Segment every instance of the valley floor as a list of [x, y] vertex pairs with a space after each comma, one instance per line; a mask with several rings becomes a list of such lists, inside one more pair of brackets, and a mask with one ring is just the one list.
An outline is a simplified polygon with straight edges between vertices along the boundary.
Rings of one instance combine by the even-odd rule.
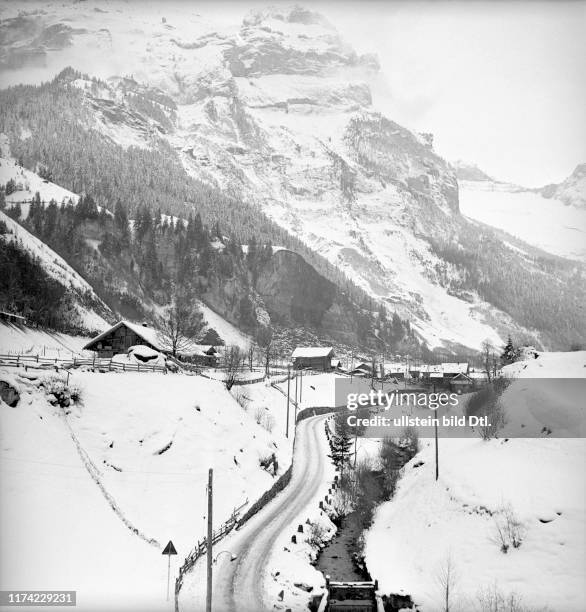
[[[558, 385], [559, 394], [533, 394], [530, 378], [566, 376], [566, 388], [571, 389], [569, 377], [585, 377], [586, 352], [541, 354], [538, 359], [507, 366], [508, 374], [517, 378], [502, 396], [508, 421], [498, 440], [439, 438], [439, 480], [435, 480], [434, 440], [422, 440], [422, 450], [405, 467], [394, 498], [380, 506], [366, 538], [366, 557], [369, 569], [379, 580], [383, 592], [409, 593], [421, 611], [430, 612], [445, 609], [446, 571], [451, 570], [449, 610], [510, 610], [496, 605], [495, 598], [517, 597], [521, 609], [578, 612], [586, 609], [586, 591], [583, 578], [586, 572], [586, 491], [583, 471], [586, 460], [586, 442], [583, 436], [585, 413], [582, 400]], [[507, 517], [518, 523], [521, 544], [502, 553], [498, 528], [509, 524]], [[564, 437], [548, 437], [540, 431], [545, 426]], [[519, 431], [529, 430], [523, 438]]]

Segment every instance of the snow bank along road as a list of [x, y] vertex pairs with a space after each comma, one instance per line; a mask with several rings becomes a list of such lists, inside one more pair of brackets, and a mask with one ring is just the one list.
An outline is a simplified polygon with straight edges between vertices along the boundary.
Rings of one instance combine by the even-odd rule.
[[[306, 419], [300, 422], [297, 427], [291, 482], [282, 492], [237, 532], [216, 545], [214, 557], [225, 549], [238, 557], [232, 562], [229, 554], [221, 554], [214, 565], [213, 596], [213, 610], [220, 612], [260, 612], [273, 609], [274, 601], [267, 601], [263, 586], [269, 572], [268, 563], [275, 544], [281, 535], [295, 532], [296, 520], [305, 508], [313, 504], [317, 505], [320, 489], [324, 488], [327, 471], [326, 444], [324, 430], [326, 415]], [[205, 581], [205, 564], [200, 561], [197, 570], [190, 575], [192, 580]], [[186, 592], [185, 597], [180, 603], [180, 610], [193, 608], [193, 601]], [[197, 610], [206, 608], [197, 605]], [[199, 604], [200, 597], [196, 596]]]

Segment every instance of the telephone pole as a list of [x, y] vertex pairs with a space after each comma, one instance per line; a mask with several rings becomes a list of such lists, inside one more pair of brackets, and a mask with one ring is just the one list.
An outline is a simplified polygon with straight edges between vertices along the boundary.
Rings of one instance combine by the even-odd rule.
[[290, 364], [288, 364], [288, 368], [287, 370], [288, 374], [287, 379], [287, 404], [286, 425], [286, 436], [288, 439], [289, 435], [289, 415], [290, 393]]
[[303, 401], [302, 400], [302, 395], [303, 377], [303, 370], [300, 370], [300, 376], [301, 374], [300, 383], [299, 402]]
[[434, 419], [435, 441], [435, 480], [437, 481], [439, 477], [439, 462], [438, 439], [438, 414], [436, 410], [436, 418]]
[[206, 612], [211, 612], [212, 608], [212, 566], [213, 558], [212, 551], [213, 529], [212, 515], [213, 509], [213, 469], [210, 468], [208, 478], [208, 500], [207, 533], [207, 585], [206, 608]]

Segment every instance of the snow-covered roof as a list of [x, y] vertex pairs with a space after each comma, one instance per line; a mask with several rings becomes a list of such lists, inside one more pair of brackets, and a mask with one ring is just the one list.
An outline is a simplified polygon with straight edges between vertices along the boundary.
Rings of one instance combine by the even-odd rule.
[[333, 347], [296, 347], [292, 354], [292, 359], [301, 358], [317, 358], [324, 357], [322, 358], [330, 357], [333, 352]]
[[455, 383], [453, 382], [472, 383], [472, 381], [471, 377], [466, 374], [462, 373], [458, 374], [452, 378], [450, 382]]
[[213, 345], [204, 345], [193, 343], [188, 343], [179, 351], [181, 354], [192, 355], [205, 355], [207, 356], [214, 355], [218, 352]]
[[486, 380], [488, 377], [486, 372], [469, 372], [468, 375], [469, 378], [474, 379]]
[[91, 349], [92, 346], [109, 335], [118, 328], [124, 326], [130, 329], [138, 336], [144, 340], [154, 348], [161, 351], [165, 350], [164, 343], [161, 338], [159, 332], [154, 328], [130, 322], [131, 321], [122, 320], [107, 330], [103, 332], [94, 338], [83, 347], [83, 349]]
[[445, 374], [450, 374], [467, 373], [468, 369], [468, 362], [460, 362], [458, 363], [446, 363], [442, 364], [442, 369]]

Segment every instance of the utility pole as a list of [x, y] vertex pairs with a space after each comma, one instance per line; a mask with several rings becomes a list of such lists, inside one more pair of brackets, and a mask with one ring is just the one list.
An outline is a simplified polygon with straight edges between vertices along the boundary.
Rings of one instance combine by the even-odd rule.
[[206, 608], [206, 612], [211, 612], [212, 608], [212, 566], [213, 558], [212, 551], [213, 529], [212, 515], [213, 509], [213, 469], [209, 468], [208, 485], [208, 500], [207, 533], [207, 585]]
[[437, 481], [439, 477], [439, 463], [438, 440], [438, 413], [436, 410], [436, 417], [434, 420], [435, 444], [435, 480]]
[[296, 410], [297, 412], [298, 398], [298, 381], [299, 373], [297, 372], [295, 376], [295, 404]]
[[300, 370], [300, 376], [301, 374], [300, 383], [299, 401], [301, 404], [302, 399], [302, 395], [303, 377], [303, 370]]
[[290, 394], [290, 364], [288, 364], [287, 373], [288, 373], [287, 378], [287, 403], [286, 426], [286, 436], [288, 439], [289, 435], [289, 416]]

